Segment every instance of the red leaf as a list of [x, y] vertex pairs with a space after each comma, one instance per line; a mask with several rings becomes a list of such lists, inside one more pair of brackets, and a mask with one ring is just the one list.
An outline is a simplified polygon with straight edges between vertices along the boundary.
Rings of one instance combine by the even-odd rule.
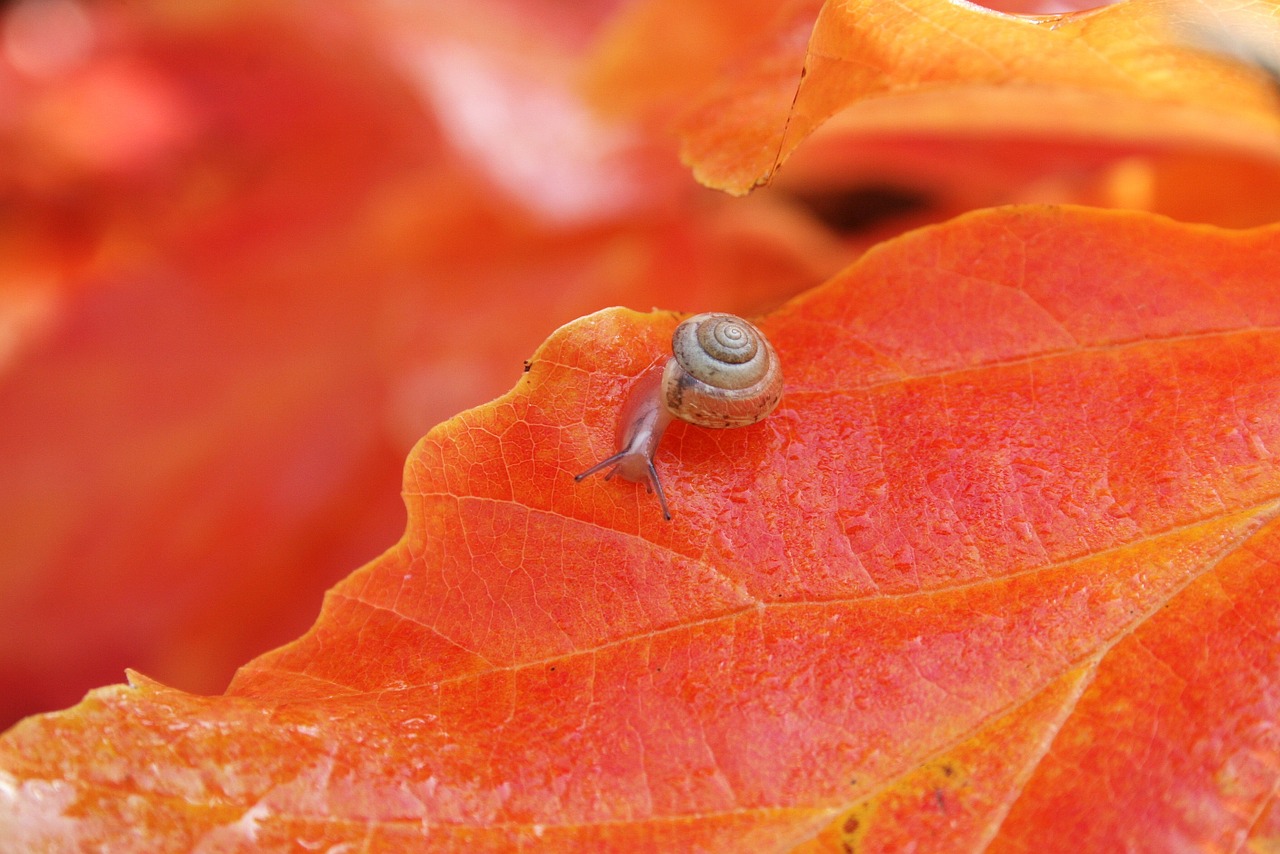
[[[901, 181], [954, 205], [951, 210], [1017, 200], [1055, 200], [1148, 209], [1227, 224], [1272, 222], [1280, 213], [1274, 202], [1280, 192], [1280, 118], [1270, 77], [1239, 59], [1274, 62], [1276, 6], [1266, 2], [1242, 11], [1201, 4], [1135, 0], [1085, 12], [1035, 18], [1014, 16], [944, 0], [889, 4], [870, 2], [826, 3], [813, 27], [802, 69], [794, 41], [782, 38], [737, 58], [683, 123], [683, 157], [702, 183], [740, 195], [766, 183], [806, 138], [822, 128], [822, 151], [799, 169], [817, 173], [811, 183], [830, 187], [842, 168], [868, 180]], [[937, 150], [923, 159], [921, 146]]]
[[837, 279], [763, 320], [785, 364], [788, 391], [778, 412], [756, 426], [727, 432], [675, 426], [657, 456], [676, 521], [667, 524], [641, 486], [570, 478], [609, 449], [627, 380], [659, 354], [676, 318], [612, 311], [560, 330], [512, 394], [434, 429], [411, 456], [404, 483], [411, 522], [402, 543], [331, 590], [320, 620], [306, 637], [243, 668], [226, 697], [197, 698], [145, 681], [97, 692], [76, 710], [29, 719], [0, 739], [0, 829], [25, 843], [128, 844], [141, 832], [158, 847], [419, 846], [463, 851], [539, 844], [557, 850], [787, 849], [816, 839], [895, 851], [904, 839], [937, 839], [944, 849], [1145, 850], [1233, 847], [1272, 831], [1280, 689], [1276, 676], [1280, 542], [1276, 530], [1280, 296], [1256, 283], [1280, 262], [1280, 230], [1231, 233], [1141, 215], [1029, 207], [980, 213], [882, 245]]

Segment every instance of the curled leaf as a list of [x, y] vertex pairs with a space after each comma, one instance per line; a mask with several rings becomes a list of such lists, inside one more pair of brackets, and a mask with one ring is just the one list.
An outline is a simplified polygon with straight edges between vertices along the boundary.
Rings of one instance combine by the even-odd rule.
[[[1222, 10], [1211, 2], [1174, 4], [1160, 0], [1134, 0], [1084, 12], [1040, 17], [1008, 15], [951, 0], [921, 0], [890, 4], [858, 0], [824, 5], [813, 28], [803, 69], [793, 68], [789, 87], [776, 67], [788, 49], [759, 53], [754, 67], [762, 73], [728, 74], [685, 123], [683, 156], [703, 183], [740, 195], [766, 182], [804, 139], [838, 114], [838, 132], [873, 138], [897, 134], [1002, 137], [1035, 135], [1124, 145], [1146, 154], [1171, 147], [1195, 151], [1206, 147], [1246, 160], [1262, 158], [1274, 183], [1280, 153], [1280, 115], [1271, 78], [1230, 51], [1206, 49], [1202, 20], [1221, 20]], [[1244, 22], [1254, 40], [1275, 39], [1276, 6], [1267, 2]]]

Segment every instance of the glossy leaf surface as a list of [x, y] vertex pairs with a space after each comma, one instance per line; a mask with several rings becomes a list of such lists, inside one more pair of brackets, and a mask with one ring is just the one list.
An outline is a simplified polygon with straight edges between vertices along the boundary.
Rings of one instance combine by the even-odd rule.
[[722, 432], [674, 426], [657, 458], [676, 520], [667, 524], [641, 486], [570, 477], [611, 449], [615, 417], [630, 379], [660, 354], [677, 318], [611, 310], [566, 327], [548, 340], [513, 393], [439, 426], [417, 446], [404, 475], [410, 523], [402, 543], [334, 588], [310, 634], [244, 667], [225, 697], [195, 697], [145, 681], [100, 691], [75, 710], [26, 720], [0, 740], [0, 830], [7, 839], [121, 844], [141, 833], [173, 849], [313, 848], [348, 841], [378, 850], [429, 843], [437, 850], [506, 850], [517, 844], [567, 850], [817, 849], [900, 850], [908, 839], [935, 850], [1175, 850], [1275, 844], [1277, 676], [1280, 444], [1280, 295], [1258, 285], [1280, 262], [1280, 231], [1225, 232], [1136, 214], [1018, 207], [973, 215], [884, 244], [834, 280], [762, 320], [786, 366], [787, 392], [779, 411], [754, 427]]

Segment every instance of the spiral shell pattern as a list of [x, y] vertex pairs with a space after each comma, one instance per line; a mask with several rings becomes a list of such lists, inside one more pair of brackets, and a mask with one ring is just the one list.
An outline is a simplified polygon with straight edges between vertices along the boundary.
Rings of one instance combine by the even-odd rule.
[[749, 425], [765, 417], [776, 407], [782, 396], [783, 382], [777, 354], [760, 329], [744, 319], [731, 314], [707, 313], [690, 317], [678, 326], [673, 336], [674, 357], [667, 363], [663, 378], [663, 400], [668, 410], [677, 418], [703, 427], [725, 428]]

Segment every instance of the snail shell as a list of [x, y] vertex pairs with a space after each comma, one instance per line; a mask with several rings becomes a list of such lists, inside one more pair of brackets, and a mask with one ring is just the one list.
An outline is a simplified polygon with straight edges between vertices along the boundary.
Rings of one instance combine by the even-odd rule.
[[607, 468], [606, 481], [616, 474], [629, 481], [645, 483], [657, 495], [665, 519], [672, 518], [653, 458], [668, 426], [676, 418], [704, 427], [721, 428], [745, 426], [761, 420], [777, 406], [782, 394], [782, 378], [777, 355], [761, 331], [743, 318], [728, 314], [708, 313], [692, 316], [678, 326], [673, 337], [673, 355], [660, 370], [656, 365], [633, 384], [619, 417], [617, 452], [574, 477], [578, 481]]
[[732, 314], [705, 313], [688, 318], [677, 327], [673, 336], [673, 358], [669, 360], [664, 371], [662, 390], [664, 404], [675, 417], [693, 424], [710, 428], [727, 428], [751, 425], [774, 411], [782, 396], [783, 380], [777, 355], [767, 338], [751, 323]]

